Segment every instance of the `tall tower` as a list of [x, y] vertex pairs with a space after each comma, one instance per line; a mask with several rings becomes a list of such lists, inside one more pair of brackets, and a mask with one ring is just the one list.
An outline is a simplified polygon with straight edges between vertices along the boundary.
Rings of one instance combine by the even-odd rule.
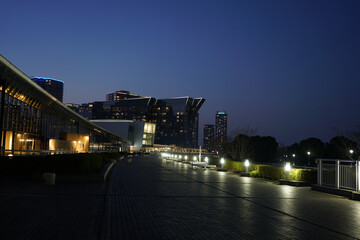
[[35, 82], [45, 90], [56, 98], [60, 101], [63, 102], [63, 98], [64, 82], [56, 79], [51, 78], [37, 77], [30, 77], [31, 80]]
[[215, 128], [215, 126], [209, 124], [204, 126], [204, 131], [203, 138], [204, 136], [203, 143], [203, 148], [209, 151], [210, 152], [214, 150]]
[[227, 139], [227, 113], [224, 111], [217, 111], [216, 116], [215, 134], [216, 150], [220, 152], [223, 150], [223, 146]]

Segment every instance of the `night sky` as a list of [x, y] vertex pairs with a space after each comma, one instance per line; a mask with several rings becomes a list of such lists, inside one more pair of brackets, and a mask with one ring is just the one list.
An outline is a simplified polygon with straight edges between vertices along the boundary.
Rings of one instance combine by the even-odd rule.
[[293, 1], [289, 0], [279, 1], [268, 0], [260, 1], [193, 0], [131, 1], [13, 1], [1, 2], [0, 53], [26, 74], [60, 79], [65, 82], [64, 103], [82, 103], [105, 100], [105, 94], [119, 90], [128, 90], [133, 93], [160, 98], [186, 96], [207, 98], [200, 112], [200, 136], [203, 131], [203, 124], [214, 124], [216, 110], [227, 111], [229, 118], [229, 132], [247, 126], [258, 129], [257, 134], [274, 136], [281, 144], [290, 144], [309, 137], [317, 137], [326, 142], [336, 134], [333, 128], [344, 130], [357, 126], [360, 122], [360, 13], [360, 1]]

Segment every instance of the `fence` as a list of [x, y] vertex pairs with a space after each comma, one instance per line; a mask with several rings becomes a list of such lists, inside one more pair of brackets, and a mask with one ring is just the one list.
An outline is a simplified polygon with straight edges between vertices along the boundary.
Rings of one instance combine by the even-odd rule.
[[360, 173], [360, 167], [359, 160], [345, 160], [323, 159], [317, 159], [318, 175], [318, 184], [320, 185], [333, 187], [339, 189], [347, 189], [356, 191], [360, 191], [359, 181]]

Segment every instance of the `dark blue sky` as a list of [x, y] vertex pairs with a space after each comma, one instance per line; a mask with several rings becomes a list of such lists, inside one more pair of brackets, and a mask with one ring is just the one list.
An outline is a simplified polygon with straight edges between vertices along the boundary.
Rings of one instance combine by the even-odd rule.
[[18, 1], [1, 2], [0, 52], [26, 74], [56, 78], [65, 81], [64, 102], [82, 103], [105, 99], [106, 93], [124, 89], [138, 94], [162, 98], [183, 96], [202, 97], [207, 99], [200, 112], [200, 134], [203, 124], [214, 123], [216, 110], [227, 110], [229, 118], [229, 132], [247, 125], [258, 130], [258, 134], [274, 136], [280, 143], [290, 144], [308, 137], [318, 137], [325, 141], [335, 135], [333, 128], [343, 130], [357, 126], [360, 122], [359, 99], [360, 81], [360, 1], [284, 1], [225, 1], [168, 0], [164, 1]]

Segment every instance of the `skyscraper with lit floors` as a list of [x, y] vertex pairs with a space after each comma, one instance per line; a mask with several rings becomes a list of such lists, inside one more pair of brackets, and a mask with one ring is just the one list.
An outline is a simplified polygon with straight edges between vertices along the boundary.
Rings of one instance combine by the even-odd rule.
[[217, 111], [216, 116], [215, 132], [215, 136], [216, 150], [220, 152], [223, 150], [223, 146], [226, 142], [227, 138], [227, 113], [224, 111]]

